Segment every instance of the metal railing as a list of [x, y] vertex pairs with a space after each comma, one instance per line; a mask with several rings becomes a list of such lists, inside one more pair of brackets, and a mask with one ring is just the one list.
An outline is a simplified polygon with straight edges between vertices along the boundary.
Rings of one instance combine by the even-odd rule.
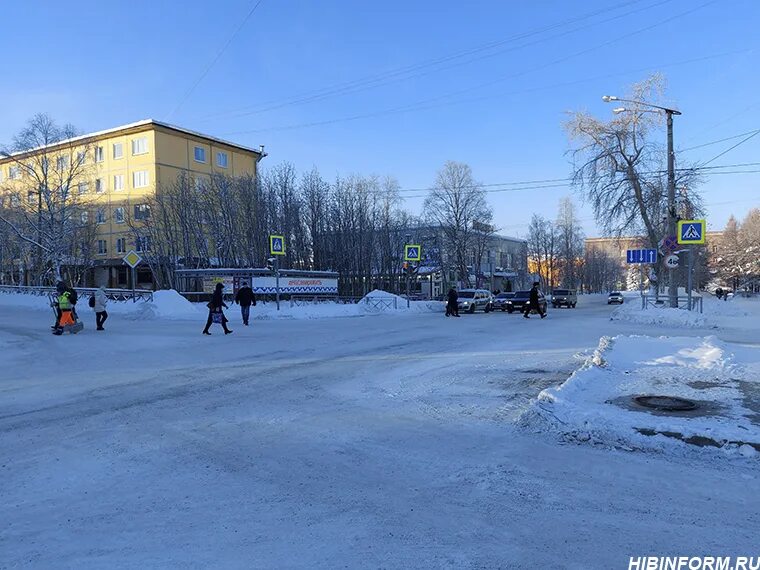
[[[678, 308], [691, 311], [697, 309], [700, 314], [703, 312], [703, 300], [702, 296], [694, 295], [690, 298], [687, 296], [677, 296], [677, 302]], [[646, 294], [641, 295], [642, 301], [642, 309], [644, 310], [648, 308], [664, 308], [669, 307], [669, 299], [667, 295], [661, 295], [658, 297], [654, 295]], [[691, 305], [688, 303], [691, 299]]]
[[331, 296], [309, 295], [294, 295], [289, 298], [291, 308], [292, 307], [297, 306], [306, 306], [316, 304], [355, 304], [361, 299], [357, 297], [343, 296]]
[[[137, 289], [133, 291], [132, 289], [105, 289], [105, 293], [107, 298], [112, 301], [153, 301], [153, 290]], [[37, 296], [48, 296], [57, 292], [55, 287], [19, 286], [0, 285], [0, 293], [21, 294]], [[96, 288], [88, 288], [74, 287], [80, 299], [91, 296], [99, 289]]]

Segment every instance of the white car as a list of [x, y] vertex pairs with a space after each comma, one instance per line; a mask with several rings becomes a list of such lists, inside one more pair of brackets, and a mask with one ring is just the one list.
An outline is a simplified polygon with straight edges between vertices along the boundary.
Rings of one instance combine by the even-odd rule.
[[482, 289], [463, 289], [458, 292], [458, 306], [460, 311], [474, 313], [478, 308], [487, 313], [493, 310], [493, 297], [490, 291]]
[[608, 304], [623, 304], [624, 300], [623, 296], [620, 292], [614, 291], [609, 294], [608, 299]]

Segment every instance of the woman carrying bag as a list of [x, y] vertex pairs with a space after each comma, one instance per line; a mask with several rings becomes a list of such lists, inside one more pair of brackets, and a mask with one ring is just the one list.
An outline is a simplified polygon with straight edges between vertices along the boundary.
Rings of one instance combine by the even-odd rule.
[[209, 313], [206, 325], [203, 331], [203, 335], [210, 335], [209, 329], [212, 323], [221, 324], [226, 336], [226, 334], [230, 334], [234, 331], [227, 329], [227, 319], [223, 312], [223, 308], [228, 308], [223, 299], [222, 290], [225, 286], [221, 283], [217, 283], [216, 287], [211, 300], [207, 305], [209, 309]]

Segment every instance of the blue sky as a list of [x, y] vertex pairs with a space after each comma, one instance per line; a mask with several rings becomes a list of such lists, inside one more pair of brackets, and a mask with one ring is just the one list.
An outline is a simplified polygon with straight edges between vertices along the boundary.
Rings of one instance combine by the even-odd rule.
[[[603, 118], [611, 115], [611, 106], [600, 101], [603, 94], [623, 94], [627, 85], [659, 70], [668, 77], [667, 102], [684, 111], [675, 124], [676, 147], [687, 148], [760, 129], [759, 2], [750, 0], [491, 1], [468, 2], [389, 0], [384, 2], [264, 0], [241, 27], [256, 0], [107, 2], [87, 0], [70, 3], [32, 0], [5, 4], [0, 47], [4, 56], [0, 100], [0, 142], [8, 142], [34, 112], [45, 112], [86, 132], [153, 117], [252, 146], [267, 145], [267, 165], [289, 160], [301, 171], [317, 167], [326, 178], [355, 173], [395, 176], [403, 189], [428, 188], [446, 159], [470, 163], [477, 179], [486, 184], [562, 178], [569, 176], [568, 142], [561, 125], [568, 110], [586, 110]], [[524, 236], [532, 212], [555, 217], [558, 199], [571, 194], [578, 200], [587, 235], [598, 233], [589, 210], [569, 187], [489, 193], [501, 233]], [[720, 229], [732, 212], [741, 217], [749, 208], [760, 205], [760, 173], [711, 175], [702, 186], [710, 227]], [[760, 162], [760, 134], [711, 164], [720, 165]], [[688, 160], [707, 160], [743, 139], [737, 138], [686, 152]], [[423, 198], [408, 198], [405, 207], [419, 213]]]

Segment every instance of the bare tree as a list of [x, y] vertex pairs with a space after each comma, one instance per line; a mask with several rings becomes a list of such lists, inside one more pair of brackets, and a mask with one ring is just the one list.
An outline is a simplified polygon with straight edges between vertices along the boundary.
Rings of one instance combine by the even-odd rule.
[[574, 288], [578, 285], [579, 277], [579, 267], [583, 259], [583, 233], [580, 222], [577, 216], [575, 206], [570, 197], [560, 200], [556, 225], [557, 249], [557, 255], [561, 268], [561, 283], [563, 287]]
[[441, 227], [445, 236], [447, 249], [453, 254], [454, 264], [460, 284], [468, 282], [469, 274], [467, 267], [467, 253], [472, 247], [475, 233], [474, 224], [483, 220], [490, 220], [492, 215], [490, 207], [487, 203], [483, 189], [474, 179], [471, 169], [467, 164], [448, 161], [438, 173], [434, 187], [430, 192], [424, 203], [424, 216], [432, 223]]
[[546, 287], [551, 288], [556, 285], [557, 275], [557, 248], [558, 242], [556, 228], [551, 222], [538, 214], [534, 214], [528, 229], [528, 256], [530, 264]]
[[[38, 113], [0, 154], [10, 166], [8, 179], [0, 191], [10, 196], [9, 208], [0, 210], [0, 221], [7, 226], [15, 237], [31, 246], [34, 276], [37, 283], [52, 279], [61, 280], [63, 267], [74, 267], [83, 260], [90, 264], [94, 234], [88, 212], [90, 201], [89, 175], [94, 159], [89, 143], [76, 138], [79, 133], [70, 125], [59, 126], [47, 115]], [[78, 278], [80, 274], [68, 276]]]
[[[584, 112], [574, 112], [565, 124], [565, 128], [575, 145], [571, 152], [574, 162], [573, 180], [592, 205], [597, 222], [609, 234], [619, 236], [644, 234], [650, 247], [656, 247], [666, 228], [667, 185], [666, 180], [666, 153], [662, 144], [656, 141], [656, 130], [662, 123], [662, 115], [635, 104], [609, 121], [599, 120]], [[678, 210], [699, 212], [698, 194], [694, 190], [698, 181], [697, 170], [681, 165], [677, 172], [676, 187], [689, 190], [680, 192]], [[636, 101], [650, 102], [660, 97], [663, 91], [664, 81], [662, 75], [654, 75], [632, 87], [631, 92], [624, 98]]]

